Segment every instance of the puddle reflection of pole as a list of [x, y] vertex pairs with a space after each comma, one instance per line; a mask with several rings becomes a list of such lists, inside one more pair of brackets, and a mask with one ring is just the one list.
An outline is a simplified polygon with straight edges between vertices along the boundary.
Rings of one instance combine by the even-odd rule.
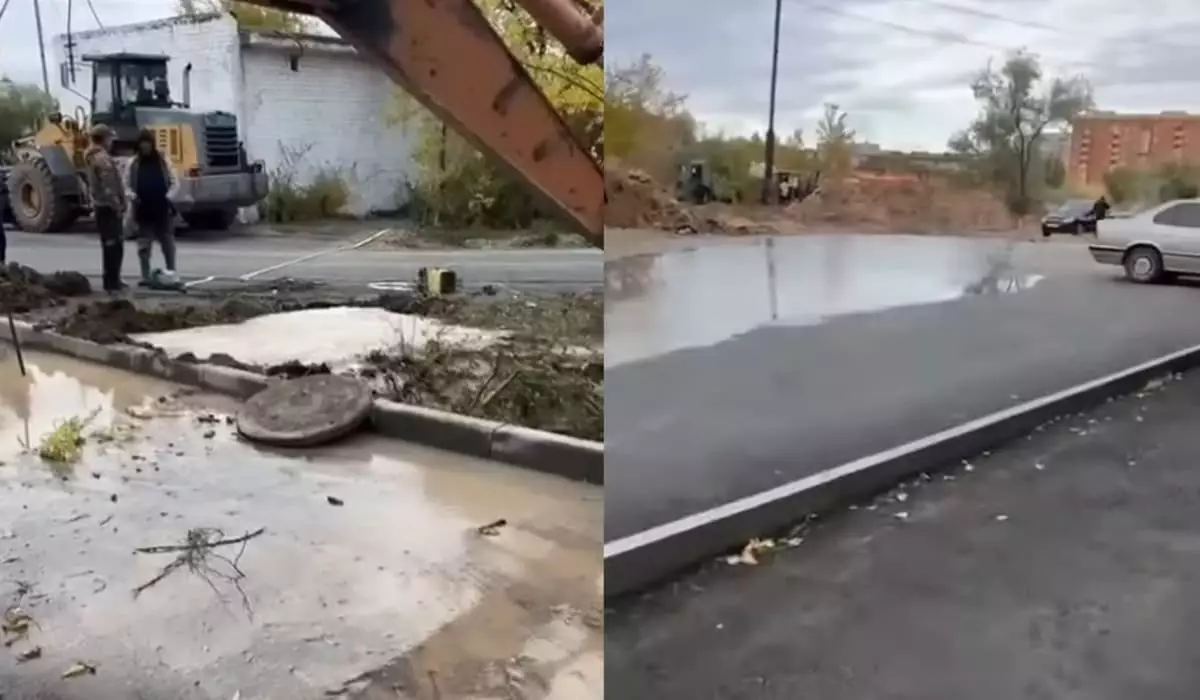
[[27, 374], [20, 342], [19, 336], [15, 327], [15, 323], [11, 308], [7, 310], [7, 317], [10, 333], [17, 358], [21, 375], [24, 378]]
[[775, 242], [774, 238], [767, 238], [765, 242], [765, 250], [767, 271], [768, 296], [771, 322], [778, 321], [778, 306], [777, 273], [775, 255]]

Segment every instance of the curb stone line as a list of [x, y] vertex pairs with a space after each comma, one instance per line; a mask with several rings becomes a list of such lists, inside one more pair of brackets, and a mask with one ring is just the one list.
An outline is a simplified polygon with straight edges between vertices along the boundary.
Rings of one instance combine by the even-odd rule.
[[[376, 398], [370, 418], [371, 427], [379, 434], [475, 457], [494, 460], [578, 481], [603, 485], [603, 443], [443, 411]], [[105, 345], [38, 329], [28, 321], [16, 321], [16, 329], [23, 348], [47, 351], [173, 382], [198, 387], [243, 399], [249, 398], [277, 380], [250, 371], [205, 363], [180, 362], [156, 351], [124, 344]], [[0, 324], [0, 341], [11, 343], [13, 339], [6, 324]]]
[[1058, 416], [1094, 408], [1107, 399], [1136, 392], [1154, 378], [1200, 366], [1200, 344], [1028, 401], [869, 456], [609, 542], [604, 545], [605, 597], [610, 600], [644, 590], [694, 565], [800, 520], [807, 515], [824, 513], [875, 495], [921, 473], [936, 473], [1028, 433]]

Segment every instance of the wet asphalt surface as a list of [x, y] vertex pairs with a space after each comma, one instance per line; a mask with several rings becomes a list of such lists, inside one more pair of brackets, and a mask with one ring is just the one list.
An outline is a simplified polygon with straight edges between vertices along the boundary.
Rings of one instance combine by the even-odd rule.
[[[918, 258], [871, 256], [861, 251], [844, 251], [841, 279], [831, 279], [831, 253], [808, 240], [800, 245], [818, 246], [817, 264], [784, 261], [777, 266], [776, 322], [772, 322], [764, 268], [739, 269], [735, 252], [719, 249], [699, 272], [654, 271], [643, 295], [665, 295], [674, 278], [692, 286], [702, 298], [664, 337], [621, 344], [618, 336], [608, 334], [606, 357], [619, 359], [606, 370], [606, 542], [893, 447], [969, 420], [1200, 342], [1200, 290], [1186, 286], [1141, 287], [1119, 280], [1119, 272], [1092, 265], [1083, 248], [1026, 247], [1004, 258], [990, 243], [971, 247], [924, 238], [927, 247]], [[616, 321], [632, 328], [659, 318], [644, 311], [639, 319], [615, 318], [621, 307], [609, 301], [607, 332]], [[904, 281], [914, 276], [924, 285], [926, 304]], [[929, 249], [957, 245], [931, 266]], [[637, 301], [640, 291], [626, 287], [626, 298]]]
[[[371, 293], [371, 283], [395, 281], [414, 282], [421, 267], [447, 267], [457, 272], [463, 286], [504, 285], [524, 290], [567, 291], [598, 288], [603, 279], [603, 264], [600, 251], [588, 249], [450, 250], [437, 251], [366, 248], [329, 254], [260, 274], [256, 281], [288, 277], [307, 280], [319, 280], [348, 293]], [[331, 239], [297, 236], [229, 236], [217, 239], [183, 235], [178, 239], [178, 270], [185, 282], [215, 276], [226, 285], [237, 286], [236, 277], [288, 262], [315, 252], [354, 242], [356, 238]], [[92, 233], [39, 235], [8, 231], [8, 259], [42, 271], [75, 270], [98, 280], [100, 272], [99, 244]], [[127, 284], [136, 279], [138, 266], [135, 244], [127, 242], [123, 269]], [[163, 264], [156, 248], [155, 265]]]
[[1110, 402], [1092, 413], [1068, 417], [1002, 449], [939, 475], [818, 521], [795, 548], [779, 550], [754, 568], [717, 562], [641, 598], [616, 605], [606, 619], [606, 666], [609, 696], [635, 700], [793, 700], [797, 698], [901, 700], [1063, 700], [1192, 699], [1200, 685], [1200, 521], [1200, 440], [1200, 372], [1155, 390]]

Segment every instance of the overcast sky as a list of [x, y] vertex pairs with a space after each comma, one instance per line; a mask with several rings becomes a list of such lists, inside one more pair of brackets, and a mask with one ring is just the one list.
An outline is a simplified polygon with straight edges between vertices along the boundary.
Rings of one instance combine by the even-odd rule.
[[[35, 19], [32, 0], [10, 0], [8, 9], [0, 20], [0, 74], [20, 82], [41, 83], [41, 73]], [[73, 16], [72, 29], [76, 31], [94, 30], [98, 26], [85, 0], [40, 0], [43, 25], [47, 43], [50, 80], [53, 86], [58, 80], [52, 46], [52, 37], [66, 32], [69, 4]], [[174, 14], [175, 0], [91, 0], [101, 22], [108, 26], [138, 22], [168, 17]]]
[[[861, 137], [892, 148], [940, 150], [951, 133], [969, 121], [975, 108], [967, 87], [971, 74], [1008, 49], [1026, 47], [1041, 54], [1052, 74], [1082, 73], [1093, 79], [1100, 108], [1133, 111], [1200, 110], [1200, 41], [1200, 3], [1195, 0], [894, 0], [783, 0], [777, 129], [782, 135], [799, 126], [810, 135], [824, 101], [841, 103]], [[772, 0], [606, 0], [606, 61], [630, 61], [647, 51], [665, 71], [672, 89], [689, 94], [689, 106], [709, 127], [744, 133], [765, 130], [774, 4]], [[0, 23], [0, 74], [25, 82], [41, 82], [32, 0], [12, 0]], [[91, 0], [101, 21], [109, 25], [155, 19], [173, 14], [174, 0]], [[68, 0], [41, 0], [47, 38], [66, 31]], [[75, 29], [93, 29], [97, 26], [85, 0], [72, 0]], [[976, 9], [1008, 20], [990, 19], [944, 6]], [[903, 27], [940, 34], [941, 39], [907, 32]], [[51, 57], [51, 81], [57, 79]]]
[[[825, 101], [842, 104], [859, 136], [889, 148], [941, 150], [952, 132], [969, 122], [976, 109], [968, 87], [972, 75], [1009, 49], [1025, 47], [1042, 55], [1049, 73], [1087, 75], [1095, 85], [1098, 108], [1127, 111], [1200, 110], [1200, 41], [1200, 1], [1182, 0], [866, 0], [783, 0], [776, 132], [782, 135], [799, 126], [809, 135]], [[766, 129], [774, 0], [606, 0], [606, 61], [610, 66], [649, 53], [665, 71], [670, 87], [689, 96], [689, 108], [708, 126], [745, 134]], [[905, 27], [942, 35], [940, 39], [905, 31]], [[953, 8], [975, 9], [1002, 19], [988, 18]]]

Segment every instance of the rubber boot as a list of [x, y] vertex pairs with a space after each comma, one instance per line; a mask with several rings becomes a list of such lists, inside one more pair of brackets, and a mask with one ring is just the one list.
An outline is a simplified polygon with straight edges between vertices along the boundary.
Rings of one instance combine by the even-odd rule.
[[141, 277], [139, 282], [139, 286], [144, 287], [151, 287], [153, 283], [151, 264], [152, 262], [152, 251], [139, 249], [138, 254]]

